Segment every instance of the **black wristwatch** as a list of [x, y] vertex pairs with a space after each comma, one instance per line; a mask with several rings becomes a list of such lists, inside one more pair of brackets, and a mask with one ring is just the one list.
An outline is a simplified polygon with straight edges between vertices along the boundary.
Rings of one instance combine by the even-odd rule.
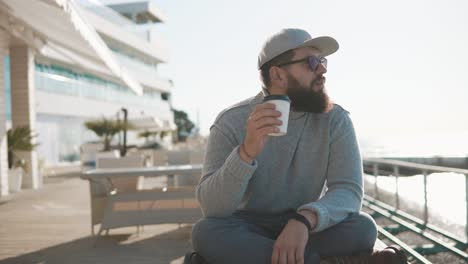
[[309, 233], [312, 231], [312, 228], [310, 223], [308, 219], [303, 215], [297, 212], [295, 212], [291, 217], [290, 219], [293, 219], [303, 223], [307, 228]]

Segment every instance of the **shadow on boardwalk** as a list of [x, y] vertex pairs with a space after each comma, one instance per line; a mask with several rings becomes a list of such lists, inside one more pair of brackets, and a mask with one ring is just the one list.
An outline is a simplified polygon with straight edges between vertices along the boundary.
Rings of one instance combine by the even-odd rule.
[[5, 259], [0, 261], [1, 264], [9, 264], [42, 263], [46, 264], [61, 263], [103, 263], [126, 264], [131, 263], [135, 264], [158, 263], [182, 263], [181, 254], [190, 248], [189, 237], [190, 226], [186, 226], [161, 234], [147, 238], [141, 238], [142, 234], [138, 235], [121, 234], [105, 236], [96, 241], [95, 237], [88, 237], [53, 246], [33, 252]]
[[144, 264], [182, 263], [182, 256], [191, 249], [190, 237], [191, 225], [170, 224], [147, 226], [138, 235], [135, 227], [116, 229], [111, 230], [110, 235], [101, 237], [97, 240], [90, 235], [89, 191], [87, 182], [76, 177], [67, 176], [47, 180], [43, 188], [36, 190], [26, 190], [13, 195], [5, 202], [0, 205], [0, 264], [26, 264], [30, 263], [39, 264], [83, 264], [87, 263]]

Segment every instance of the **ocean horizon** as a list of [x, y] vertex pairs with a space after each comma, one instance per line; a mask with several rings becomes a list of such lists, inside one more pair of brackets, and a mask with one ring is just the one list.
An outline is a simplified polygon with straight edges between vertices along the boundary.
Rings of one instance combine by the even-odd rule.
[[367, 136], [359, 137], [358, 139], [361, 150], [362, 157], [449, 157], [468, 157], [468, 131], [458, 132], [430, 133], [407, 135], [396, 135], [375, 137]]

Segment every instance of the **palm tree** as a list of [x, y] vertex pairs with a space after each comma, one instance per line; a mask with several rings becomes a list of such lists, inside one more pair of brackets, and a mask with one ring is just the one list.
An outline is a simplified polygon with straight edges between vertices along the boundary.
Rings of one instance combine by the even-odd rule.
[[89, 121], [85, 122], [85, 126], [90, 130], [91, 130], [98, 136], [102, 139], [104, 146], [104, 151], [110, 151], [110, 143], [115, 134], [123, 130], [132, 128], [132, 125], [121, 122], [103, 117], [102, 119], [98, 120]]
[[35, 149], [39, 144], [33, 144], [32, 142], [33, 138], [37, 137], [37, 134], [33, 134], [29, 126], [20, 126], [15, 128], [9, 129], [7, 132], [8, 158], [8, 165], [9, 169], [12, 169], [14, 165], [17, 166], [24, 166], [24, 162], [22, 165], [20, 160], [18, 160], [16, 165], [15, 162], [16, 156], [15, 151], [31, 151]]
[[158, 135], [160, 133], [158, 132], [145, 130], [145, 131], [140, 132], [138, 135], [138, 137], [143, 138], [145, 138], [145, 143], [148, 143], [149, 141], [149, 139], [152, 135], [153, 137]]

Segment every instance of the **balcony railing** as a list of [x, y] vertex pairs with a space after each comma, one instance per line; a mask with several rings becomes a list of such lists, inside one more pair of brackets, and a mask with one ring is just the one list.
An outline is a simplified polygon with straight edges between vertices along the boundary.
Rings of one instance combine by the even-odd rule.
[[114, 50], [114, 55], [123, 66], [138, 80], [143, 83], [162, 91], [169, 91], [171, 87], [170, 81], [160, 76], [157, 71], [156, 65], [147, 64], [136, 59], [133, 59]]
[[147, 40], [147, 32], [137, 31], [133, 29], [138, 25], [129, 19], [112, 9], [98, 1], [94, 0], [75, 0], [80, 6], [109, 21], [118, 26], [129, 30], [133, 34], [143, 39]]
[[75, 79], [52, 73], [36, 71], [35, 74], [35, 84], [37, 89], [43, 91], [53, 93], [85, 98], [127, 105], [133, 105], [141, 107], [147, 107], [151, 109], [169, 110], [169, 104], [161, 98], [160, 94], [145, 94], [141, 96], [136, 95], [129, 90], [125, 88], [109, 82], [108, 86], [98, 83], [94, 83], [90, 81]]

